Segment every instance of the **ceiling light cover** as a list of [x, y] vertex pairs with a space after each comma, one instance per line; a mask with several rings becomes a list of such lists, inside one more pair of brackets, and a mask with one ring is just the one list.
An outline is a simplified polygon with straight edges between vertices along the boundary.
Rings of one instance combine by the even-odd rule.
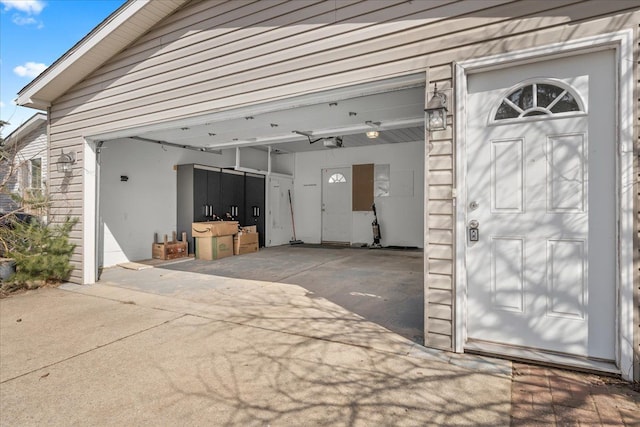
[[367, 138], [372, 139], [378, 138], [379, 134], [379, 132], [374, 130], [372, 131], [370, 131], [366, 132], [366, 134]]

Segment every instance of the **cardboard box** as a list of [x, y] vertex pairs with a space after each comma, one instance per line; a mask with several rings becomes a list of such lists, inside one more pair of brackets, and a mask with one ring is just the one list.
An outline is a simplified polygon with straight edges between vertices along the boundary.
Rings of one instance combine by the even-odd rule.
[[234, 235], [238, 233], [238, 221], [212, 221], [210, 222], [198, 222], [192, 223], [192, 236], [197, 238], [202, 237], [217, 237], [221, 236]]
[[255, 225], [251, 225], [253, 226], [243, 226], [241, 227], [241, 231], [249, 233], [257, 233], [257, 226]]
[[158, 235], [154, 233], [154, 242], [152, 245], [152, 258], [156, 259], [169, 260], [186, 257], [188, 256], [187, 249], [186, 233], [182, 232], [182, 241], [178, 241], [176, 237], [176, 232], [172, 232], [172, 241], [169, 241], [167, 235], [164, 235], [164, 242], [158, 242]]
[[213, 260], [222, 258], [234, 255], [233, 248], [233, 236], [229, 235], [228, 236], [210, 237], [200, 237], [196, 238], [196, 259]]
[[187, 257], [187, 242], [170, 242], [166, 244], [162, 243], [156, 243], [152, 244], [152, 258], [157, 259], [166, 260], [170, 260], [180, 258]]
[[235, 236], [234, 237], [234, 255], [240, 255], [249, 253], [258, 252], [259, 238], [259, 233], [250, 233], [242, 232]]

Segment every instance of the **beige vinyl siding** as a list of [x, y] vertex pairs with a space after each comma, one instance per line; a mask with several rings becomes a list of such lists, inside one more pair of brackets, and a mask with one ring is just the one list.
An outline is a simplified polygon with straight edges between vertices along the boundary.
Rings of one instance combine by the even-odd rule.
[[[71, 178], [65, 178], [53, 171], [50, 179], [54, 202], [53, 213], [68, 211], [79, 213], [82, 208], [82, 154], [84, 137], [101, 133], [160, 123], [323, 90], [429, 70], [429, 79], [441, 88], [451, 88], [453, 62], [609, 32], [637, 27], [640, 17], [636, 1], [540, 1], [536, 0], [414, 1], [354, 1], [331, 2], [309, 1], [288, 2], [216, 1], [192, 2], [182, 7], [57, 100], [51, 108], [51, 154], [55, 159], [61, 149], [77, 151], [79, 160]], [[429, 184], [426, 278], [428, 289], [426, 299], [427, 345], [451, 350], [453, 344], [454, 292], [454, 214], [452, 192], [454, 185], [454, 142], [450, 131], [433, 134], [427, 173]], [[73, 260], [80, 267], [82, 222], [74, 230], [75, 242], [79, 245]], [[81, 271], [74, 271], [74, 280], [80, 281]]]
[[[7, 172], [11, 173], [10, 185], [6, 187], [7, 192], [17, 193], [21, 195], [22, 191], [28, 188], [32, 188], [31, 178], [30, 174], [31, 168], [29, 164], [31, 160], [40, 158], [41, 162], [41, 184], [40, 188], [44, 189], [47, 182], [47, 169], [48, 165], [47, 144], [47, 129], [46, 122], [43, 123], [16, 142], [17, 150], [15, 154], [13, 169], [7, 167]], [[10, 198], [7, 193], [0, 195], [0, 212], [9, 212], [19, 207]], [[24, 166], [29, 172], [26, 182], [23, 179], [21, 170]], [[0, 175], [5, 175], [1, 171]]]
[[[454, 175], [454, 144], [451, 124], [446, 131], [430, 132], [429, 143], [427, 203], [424, 211], [427, 216], [428, 240], [426, 247], [425, 321], [425, 345], [446, 350], [453, 350], [454, 328], [454, 245], [454, 206], [453, 201]], [[449, 103], [448, 107], [449, 111], [448, 122], [452, 122], [454, 118], [450, 113], [455, 110], [452, 93], [452, 66], [441, 67], [439, 72], [429, 71], [430, 83], [427, 96], [433, 92], [435, 85], [448, 96]]]

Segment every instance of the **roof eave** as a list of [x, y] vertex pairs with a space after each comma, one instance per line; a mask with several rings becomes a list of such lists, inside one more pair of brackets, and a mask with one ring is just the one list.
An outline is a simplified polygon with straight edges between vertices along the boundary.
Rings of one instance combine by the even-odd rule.
[[[173, 0], [169, 2], [158, 2], [150, 0], [128, 0], [80, 41], [20, 91], [16, 99], [16, 105], [45, 110], [51, 103], [117, 53], [128, 46], [132, 41], [117, 36], [119, 28], [142, 11], [153, 9], [157, 18], [154, 22], [147, 26], [137, 26], [138, 37], [145, 33], [151, 26], [170, 14], [188, 0]], [[90, 54], [96, 54], [100, 55], [100, 61], [96, 64], [95, 57], [90, 61], [81, 61]], [[117, 40], [120, 44], [114, 44], [113, 40]]]
[[37, 113], [32, 116], [24, 123], [17, 128], [10, 134], [6, 137], [3, 143], [5, 147], [9, 147], [19, 142], [23, 136], [27, 135], [33, 131], [39, 126], [43, 123], [47, 121], [47, 116], [43, 113]]

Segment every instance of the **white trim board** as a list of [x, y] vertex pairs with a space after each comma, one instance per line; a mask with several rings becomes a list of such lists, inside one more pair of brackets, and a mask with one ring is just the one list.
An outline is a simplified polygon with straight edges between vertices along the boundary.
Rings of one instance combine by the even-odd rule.
[[[633, 216], [633, 116], [633, 86], [634, 82], [633, 63], [633, 30], [621, 31], [498, 55], [465, 61], [456, 64], [455, 75], [456, 116], [455, 135], [457, 153], [464, 153], [466, 142], [466, 97], [467, 91], [466, 78], [470, 74], [560, 57], [582, 54], [600, 50], [615, 49], [617, 54], [617, 88], [618, 106], [616, 115], [618, 132], [617, 169], [617, 200], [618, 238], [617, 271], [616, 362], [623, 378], [630, 381], [633, 377], [633, 341], [634, 334], [633, 307], [633, 243], [634, 239]], [[463, 352], [466, 340], [466, 276], [465, 259], [466, 227], [464, 211], [466, 204], [466, 169], [464, 156], [458, 154], [456, 161], [457, 198], [456, 203], [456, 269], [455, 352]]]

